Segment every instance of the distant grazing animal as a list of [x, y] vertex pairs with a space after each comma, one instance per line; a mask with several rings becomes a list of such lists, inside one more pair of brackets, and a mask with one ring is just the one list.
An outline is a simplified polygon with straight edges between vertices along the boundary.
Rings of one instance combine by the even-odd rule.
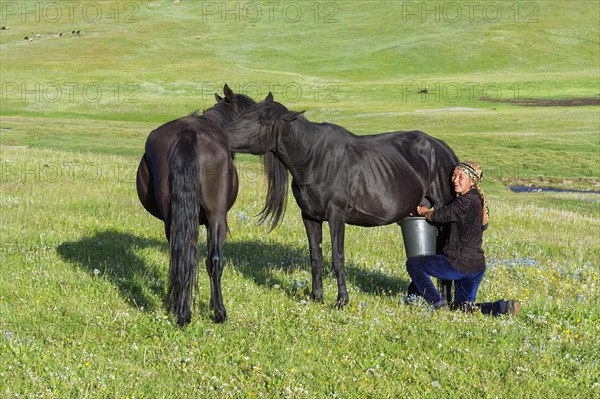
[[327, 220], [330, 229], [333, 267], [336, 275], [338, 288], [337, 305], [341, 309], [349, 300], [344, 275], [344, 246], [345, 224], [364, 226], [379, 226], [399, 222], [415, 210], [418, 205], [426, 200], [436, 208], [447, 203], [454, 197], [449, 176], [459, 160], [447, 144], [420, 131], [394, 132], [363, 136], [357, 136], [340, 126], [326, 123], [311, 123], [299, 112], [291, 111], [273, 99], [271, 92], [268, 97], [225, 128], [232, 151], [263, 155], [268, 181], [268, 192], [261, 223], [270, 218], [274, 228], [284, 216], [288, 186], [288, 170], [293, 178], [291, 185], [295, 199], [302, 212], [302, 218], [308, 238], [312, 271], [312, 298], [317, 301], [323, 301], [322, 282], [322, 223]]
[[223, 128], [238, 117], [255, 103], [251, 98], [241, 94], [234, 94], [225, 84], [223, 98], [215, 94], [218, 103], [201, 114], [197, 113], [168, 122], [150, 133], [146, 141], [145, 150], [137, 171], [137, 190], [140, 201], [147, 211], [164, 222], [166, 238], [169, 242], [170, 262], [168, 294], [170, 309], [176, 316], [179, 326], [191, 322], [191, 306], [193, 302], [193, 292], [197, 284], [198, 224], [207, 226], [207, 250], [206, 269], [209, 275], [211, 291], [210, 305], [214, 310], [215, 322], [225, 322], [226, 310], [223, 303], [220, 281], [223, 269], [221, 249], [228, 231], [226, 215], [236, 199], [238, 188], [238, 178]]

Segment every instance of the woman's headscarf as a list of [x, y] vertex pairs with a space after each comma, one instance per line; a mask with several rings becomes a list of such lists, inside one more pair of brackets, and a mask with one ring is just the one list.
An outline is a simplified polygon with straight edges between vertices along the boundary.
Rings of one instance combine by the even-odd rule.
[[484, 227], [487, 226], [489, 219], [489, 211], [487, 201], [484, 193], [479, 184], [483, 178], [483, 173], [480, 167], [477, 163], [469, 161], [465, 161], [460, 163], [455, 167], [461, 170], [468, 175], [473, 185], [478, 191], [482, 199], [483, 204], [482, 213], [482, 223]]

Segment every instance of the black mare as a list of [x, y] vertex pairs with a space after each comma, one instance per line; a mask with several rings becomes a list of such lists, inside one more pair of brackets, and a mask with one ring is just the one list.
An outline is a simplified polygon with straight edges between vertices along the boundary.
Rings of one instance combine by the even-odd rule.
[[263, 155], [268, 178], [268, 193], [261, 221], [271, 219], [273, 228], [284, 216], [287, 194], [288, 170], [291, 174], [293, 195], [302, 212], [302, 217], [308, 237], [312, 272], [312, 299], [322, 302], [322, 223], [327, 220], [330, 228], [333, 268], [336, 274], [338, 290], [337, 306], [342, 307], [349, 301], [344, 276], [344, 244], [345, 224], [364, 226], [380, 226], [398, 222], [413, 212], [420, 203], [428, 203], [436, 207], [447, 204], [454, 196], [450, 181], [450, 175], [458, 160], [447, 144], [420, 131], [394, 132], [363, 136], [357, 136], [337, 125], [310, 122], [300, 112], [290, 111], [283, 105], [274, 101], [270, 92], [265, 101], [258, 103], [237, 120], [225, 127], [232, 152], [246, 152]]
[[168, 296], [170, 309], [176, 316], [179, 326], [191, 322], [191, 307], [193, 300], [193, 292], [197, 285], [198, 237], [200, 225], [207, 225], [207, 253], [206, 266], [210, 281], [211, 293], [210, 304], [214, 311], [216, 322], [225, 322], [226, 310], [223, 303], [220, 281], [223, 269], [221, 251], [227, 232], [226, 214], [234, 203], [238, 190], [237, 174], [223, 128], [238, 117], [255, 103], [251, 98], [240, 94], [235, 94], [225, 85], [223, 98], [215, 94], [217, 104], [200, 114], [196, 113], [169, 122], [150, 132], [145, 145], [145, 152], [140, 162], [137, 173], [137, 190], [140, 201], [147, 211], [164, 222], [166, 236], [169, 243], [170, 260]]

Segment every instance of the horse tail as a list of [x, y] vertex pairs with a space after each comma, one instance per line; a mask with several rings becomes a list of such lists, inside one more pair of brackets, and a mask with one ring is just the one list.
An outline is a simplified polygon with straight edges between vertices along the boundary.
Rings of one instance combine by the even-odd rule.
[[259, 214], [259, 225], [270, 219], [271, 225], [271, 231], [282, 221], [285, 214], [288, 194], [288, 173], [287, 169], [281, 160], [273, 152], [269, 151], [263, 157], [263, 162], [265, 170], [267, 174], [268, 186], [266, 202], [264, 207]]
[[169, 170], [169, 189], [170, 199], [169, 222], [170, 263], [168, 296], [172, 312], [177, 316], [179, 325], [185, 325], [191, 321], [191, 310], [194, 292], [197, 288], [197, 275], [198, 243], [200, 208], [199, 191], [200, 187], [199, 176], [199, 153], [196, 132], [188, 127], [181, 132], [179, 136], [170, 149], [168, 158]]

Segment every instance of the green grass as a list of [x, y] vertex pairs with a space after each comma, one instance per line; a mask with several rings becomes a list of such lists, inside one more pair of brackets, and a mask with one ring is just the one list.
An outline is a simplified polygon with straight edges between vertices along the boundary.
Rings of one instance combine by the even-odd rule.
[[[527, 397], [600, 398], [600, 356], [599, 269], [600, 197], [596, 194], [539, 193], [513, 194], [504, 186], [518, 184], [597, 190], [600, 179], [599, 107], [530, 107], [481, 101], [483, 95], [500, 100], [599, 97], [599, 6], [595, 1], [444, 2], [277, 2], [271, 13], [262, 2], [226, 2], [229, 14], [212, 13], [221, 2], [182, 1], [84, 2], [72, 2], [73, 19], [63, 5], [61, 17], [52, 19], [55, 2], [0, 2], [0, 42], [0, 252], [0, 397], [15, 398], [150, 398], [215, 397], [350, 398], [417, 397], [504, 398]], [[325, 303], [311, 303], [307, 244], [298, 208], [291, 198], [284, 223], [271, 233], [255, 222], [264, 200], [266, 182], [255, 156], [236, 157], [241, 186], [238, 200], [229, 214], [231, 232], [225, 247], [224, 298], [230, 319], [220, 326], [210, 320], [208, 279], [201, 266], [198, 304], [192, 324], [179, 330], [165, 311], [168, 253], [162, 225], [139, 205], [133, 180], [148, 132], [166, 121], [212, 105], [224, 83], [259, 100], [270, 91], [291, 109], [304, 110], [311, 121], [337, 123], [360, 135], [418, 128], [448, 142], [460, 158], [476, 160], [483, 166], [492, 220], [483, 240], [489, 266], [477, 299], [518, 298], [524, 305], [520, 319], [434, 312], [420, 301], [406, 301], [405, 255], [398, 226], [347, 229], [345, 242], [349, 305], [342, 311], [335, 309], [336, 283], [330, 271], [324, 278]], [[501, 16], [482, 14], [482, 7], [500, 7]], [[461, 17], [453, 20], [452, 7], [462, 6]], [[260, 19], [251, 13], [256, 4], [263, 7]], [[330, 242], [323, 243], [328, 271]], [[98, 6], [104, 17], [92, 22]], [[429, 95], [415, 93], [426, 86]], [[33, 44], [22, 38], [34, 35]]]
[[[136, 157], [3, 147], [4, 165], [17, 165], [2, 179], [3, 238], [0, 292], [2, 381], [13, 381], [1, 389], [5, 397], [214, 397], [333, 397], [420, 397], [425, 396], [498, 397], [549, 396], [592, 397], [598, 393], [598, 283], [598, 195], [573, 194], [491, 194], [493, 225], [484, 238], [489, 268], [479, 293], [479, 299], [519, 298], [524, 306], [520, 319], [433, 312], [422, 303], [406, 304], [404, 293], [409, 280], [404, 269], [405, 257], [398, 225], [371, 229], [349, 227], [346, 238], [347, 272], [351, 302], [344, 311], [335, 310], [336, 284], [331, 273], [325, 279], [325, 304], [313, 304], [309, 298], [310, 277], [307, 246], [297, 206], [291, 202], [284, 223], [271, 234], [252, 217], [261, 209], [265, 186], [259, 164], [238, 161], [241, 183], [240, 197], [229, 215], [231, 232], [224, 251], [227, 259], [223, 282], [225, 301], [230, 317], [225, 325], [214, 325], [208, 305], [208, 277], [201, 271], [199, 302], [192, 324], [184, 330], [178, 329], [164, 311], [168, 254], [161, 223], [146, 213], [136, 199], [133, 184]], [[564, 200], [588, 204], [585, 212], [562, 205]], [[325, 254], [331, 249], [328, 241], [324, 242]]]
[[[325, 120], [344, 126], [358, 134], [372, 134], [386, 131], [420, 129], [446, 141], [461, 159], [483, 159], [487, 177], [492, 181], [504, 184], [519, 184], [597, 190], [600, 183], [599, 137], [600, 123], [597, 107], [573, 107], [557, 110], [544, 107], [520, 107], [510, 110], [414, 112], [381, 113], [371, 112], [352, 115], [346, 112], [328, 113], [321, 109], [308, 110], [307, 117], [316, 122]], [[26, 117], [3, 116], [1, 122], [3, 144], [59, 149], [82, 152], [91, 152], [141, 156], [148, 133], [160, 124], [147, 122], [105, 121], [85, 119]]]

